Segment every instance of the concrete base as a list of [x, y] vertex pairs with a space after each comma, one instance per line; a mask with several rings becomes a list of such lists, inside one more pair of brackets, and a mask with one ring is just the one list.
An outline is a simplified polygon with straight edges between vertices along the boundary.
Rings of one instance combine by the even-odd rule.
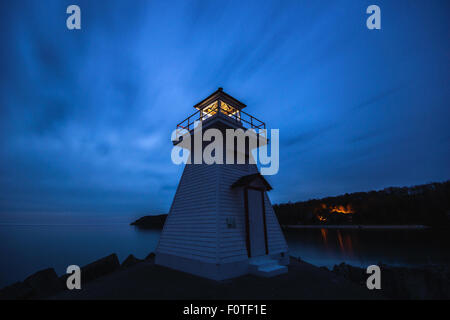
[[238, 277], [248, 273], [248, 260], [223, 264], [209, 263], [172, 255], [163, 253], [156, 253], [155, 258], [155, 264], [167, 267], [176, 270], [215, 280], [223, 280]]
[[277, 259], [273, 259], [269, 256], [263, 256], [251, 259], [250, 260], [249, 265], [249, 269], [251, 274], [262, 277], [272, 277], [278, 275], [289, 272], [286, 266], [281, 264]]
[[[159, 253], [157, 252], [155, 256], [155, 264], [202, 277], [219, 281], [234, 278], [252, 273], [258, 275], [257, 273], [253, 272], [252, 268], [249, 263], [252, 260], [248, 259], [241, 261], [221, 264], [209, 263], [163, 253]], [[289, 265], [289, 256], [287, 254], [276, 254], [267, 256], [278, 262], [279, 265]], [[279, 274], [274, 271], [273, 275]], [[287, 267], [285, 271], [287, 273]]]

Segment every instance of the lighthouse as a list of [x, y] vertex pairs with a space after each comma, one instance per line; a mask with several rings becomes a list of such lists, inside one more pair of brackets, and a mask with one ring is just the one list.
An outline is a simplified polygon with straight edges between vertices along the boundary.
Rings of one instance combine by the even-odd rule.
[[[259, 133], [267, 127], [264, 122], [243, 111], [246, 105], [220, 89], [219, 89], [195, 105], [196, 112], [177, 125], [176, 136], [173, 144], [189, 151], [189, 160], [185, 166], [155, 252], [155, 264], [216, 280], [222, 280], [250, 274], [266, 277], [274, 276], [287, 272], [287, 266], [289, 262], [288, 247], [269, 199], [268, 194], [272, 187], [264, 176], [260, 174], [252, 155], [254, 149], [269, 143], [268, 139]], [[230, 129], [247, 132], [244, 147], [237, 147], [238, 141], [223, 138], [223, 148], [213, 152], [223, 160], [213, 163], [193, 158], [195, 153], [200, 154], [207, 148], [208, 142], [197, 142], [195, 135], [206, 133], [209, 128], [227, 135]], [[232, 163], [226, 160], [231, 158], [236, 161]]]

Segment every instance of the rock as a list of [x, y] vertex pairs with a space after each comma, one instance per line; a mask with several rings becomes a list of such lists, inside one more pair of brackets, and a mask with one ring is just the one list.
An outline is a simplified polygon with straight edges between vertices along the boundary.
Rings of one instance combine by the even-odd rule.
[[120, 264], [117, 256], [115, 253], [108, 256], [95, 261], [81, 268], [81, 279], [82, 283], [85, 283], [91, 281], [108, 274], [113, 272], [120, 268]]
[[33, 292], [33, 289], [26, 284], [22, 282], [17, 282], [0, 290], [0, 300], [13, 300], [26, 299], [32, 296]]
[[29, 297], [36, 298], [40, 298], [50, 296], [58, 292], [63, 290], [65, 288], [63, 284], [59, 279], [54, 269], [53, 268], [49, 268], [37, 272], [30, 276], [25, 279], [23, 283], [32, 289], [32, 295]]
[[[385, 296], [394, 299], [450, 299], [450, 269], [446, 266], [432, 266], [417, 268], [395, 267], [389, 266], [379, 263], [378, 265], [381, 271], [381, 290]], [[364, 286], [369, 275], [366, 274], [364, 269], [342, 263], [339, 265], [334, 265], [333, 272], [351, 281]]]
[[367, 277], [364, 269], [357, 267], [356, 267], [343, 263], [334, 266], [332, 272], [333, 272], [353, 282], [366, 285], [365, 284]]
[[289, 255], [290, 260], [298, 261], [299, 262], [303, 262], [303, 261], [300, 257], [290, 256]]
[[155, 254], [156, 253], [152, 252], [145, 258], [145, 261], [152, 262], [154, 262], [155, 258]]
[[135, 265], [139, 263], [144, 261], [144, 260], [134, 257], [134, 255], [130, 254], [122, 263], [121, 267], [123, 268], [127, 268]]
[[404, 267], [392, 267], [384, 265], [380, 267], [382, 271], [382, 287], [390, 297], [404, 299], [450, 299], [450, 290], [449, 269], [443, 266], [439, 267], [406, 268]]

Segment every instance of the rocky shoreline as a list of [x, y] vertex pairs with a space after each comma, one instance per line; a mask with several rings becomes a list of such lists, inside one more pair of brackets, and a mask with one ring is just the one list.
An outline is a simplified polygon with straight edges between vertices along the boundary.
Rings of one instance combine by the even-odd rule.
[[289, 229], [366, 229], [364, 230], [373, 229], [385, 229], [406, 230], [411, 230], [428, 229], [432, 227], [421, 225], [353, 225], [345, 224], [333, 225], [321, 224], [319, 225], [282, 225], [282, 228]]
[[[422, 225], [388, 225], [390, 224], [382, 225], [368, 225], [346, 224], [306, 224], [308, 225], [300, 224], [288, 224], [280, 226], [284, 229], [328, 229], [401, 229], [410, 230], [427, 229], [431, 227]], [[157, 215], [150, 215], [144, 216], [129, 224], [139, 228], [146, 229], [162, 229], [165, 221], [168, 215], [166, 214], [161, 214]]]
[[[66, 286], [66, 281], [69, 275], [65, 274], [58, 276], [53, 268], [48, 268], [39, 271], [31, 275], [21, 282], [17, 282], [13, 284], [0, 289], [0, 299], [11, 300], [24, 300], [45, 299], [63, 291], [68, 290]], [[145, 259], [138, 259], [131, 254], [120, 264], [117, 255], [114, 253], [95, 261], [81, 268], [81, 283], [84, 285], [97, 279], [118, 271], [135, 265], [144, 261], [153, 262], [154, 258], [154, 253], [150, 253]]]
[[[317, 267], [303, 261], [299, 258], [291, 257], [291, 263], [287, 274], [262, 281], [254, 276], [246, 276], [231, 280], [219, 282], [200, 278], [154, 265], [154, 253], [150, 253], [145, 259], [139, 259], [130, 254], [120, 265], [117, 254], [112, 254], [91, 263], [81, 268], [82, 280], [82, 290], [69, 291], [66, 287], [67, 275], [58, 276], [53, 268], [44, 269], [29, 276], [24, 281], [15, 283], [0, 290], [0, 299], [12, 300], [23, 299], [27, 300], [44, 299], [102, 299], [106, 298], [119, 299], [164, 299], [160, 293], [162, 289], [166, 294], [165, 299], [192, 298], [198, 297], [194, 286], [188, 283], [204, 283], [207, 289], [215, 292], [217, 299], [229, 297], [238, 299], [245, 291], [247, 295], [240, 298], [261, 299], [380, 299], [450, 299], [450, 266], [429, 266], [417, 268], [394, 267], [380, 264], [381, 272], [382, 290], [368, 290], [366, 286], [367, 275], [364, 269], [342, 263], [334, 266], [331, 271], [324, 267]], [[145, 280], [156, 279], [151, 281], [154, 291], [149, 292]], [[199, 298], [214, 299], [214, 296], [200, 296]], [[228, 288], [226, 293], [217, 290], [224, 287]], [[261, 287], [255, 289], [253, 283]], [[187, 284], [180, 286], [180, 282]], [[161, 283], [159, 288], [156, 282]], [[170, 288], [174, 288], [172, 294]]]
[[[386, 265], [379, 263], [378, 265], [381, 271], [381, 288], [386, 296], [395, 299], [411, 299], [415, 300], [430, 299], [450, 299], [450, 267], [447, 265], [433, 265], [414, 268], [400, 267], [395, 267]], [[368, 276], [365, 269], [349, 265], [345, 263], [333, 266], [332, 272], [362, 286], [366, 286], [366, 280]]]

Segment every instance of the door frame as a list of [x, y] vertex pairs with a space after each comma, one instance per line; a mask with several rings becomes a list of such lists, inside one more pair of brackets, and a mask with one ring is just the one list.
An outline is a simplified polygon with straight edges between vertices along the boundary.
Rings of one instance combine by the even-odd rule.
[[250, 238], [249, 215], [248, 194], [248, 190], [250, 189], [254, 190], [259, 191], [261, 192], [262, 206], [262, 213], [264, 233], [265, 251], [267, 256], [269, 254], [268, 245], [267, 229], [266, 218], [265, 201], [264, 197], [265, 189], [255, 187], [247, 186], [245, 187], [244, 188], [244, 200], [245, 210], [246, 232], [246, 242], [248, 257], [250, 258], [252, 257], [251, 252]]

